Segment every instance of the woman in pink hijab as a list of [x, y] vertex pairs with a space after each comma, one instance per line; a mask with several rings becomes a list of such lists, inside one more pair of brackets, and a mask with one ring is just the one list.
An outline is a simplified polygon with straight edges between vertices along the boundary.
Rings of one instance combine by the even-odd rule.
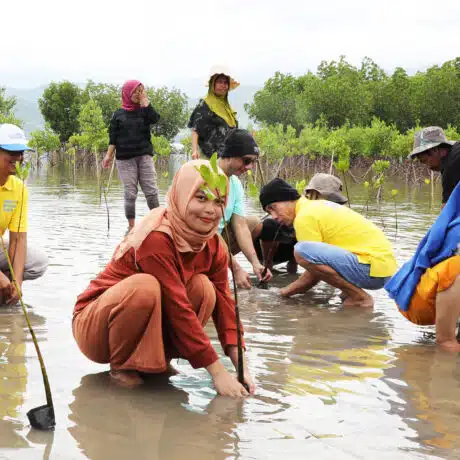
[[151, 126], [159, 121], [160, 117], [150, 104], [143, 85], [139, 80], [129, 80], [122, 86], [122, 107], [113, 114], [109, 129], [109, 146], [102, 163], [103, 168], [109, 168], [116, 155], [118, 173], [124, 188], [124, 199], [125, 215], [129, 223], [128, 231], [135, 225], [135, 204], [139, 184], [146, 198], [149, 210], [159, 206], [157, 179], [155, 168], [152, 159], [154, 152], [151, 140]]
[[[118, 383], [127, 386], [142, 384], [142, 374], [166, 372], [170, 358], [180, 357], [187, 359], [194, 368], [205, 368], [212, 377], [215, 388], [219, 394], [235, 397], [247, 395], [246, 389], [224, 367], [203, 327], [212, 316], [223, 349], [236, 367], [238, 362], [235, 305], [229, 288], [227, 249], [218, 234], [219, 222], [222, 216], [221, 205], [225, 206], [227, 200], [210, 200], [201, 188], [204, 182], [196, 168], [209, 163], [200, 159], [184, 164], [175, 175], [168, 197], [168, 207], [154, 209], [138, 223], [117, 248], [112, 259], [105, 268], [78, 298], [75, 306], [73, 320], [73, 334], [81, 351], [92, 361], [110, 364], [110, 375]], [[244, 376], [250, 392], [254, 392], [255, 386], [244, 359]]]

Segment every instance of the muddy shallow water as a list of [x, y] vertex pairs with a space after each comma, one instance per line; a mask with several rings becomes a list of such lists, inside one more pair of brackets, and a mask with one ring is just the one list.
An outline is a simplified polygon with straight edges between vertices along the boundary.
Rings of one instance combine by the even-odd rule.
[[[21, 310], [17, 307], [0, 309], [0, 458], [105, 459], [263, 459], [274, 458], [351, 459], [460, 458], [460, 358], [436, 350], [431, 328], [417, 328], [405, 320], [382, 290], [375, 293], [376, 306], [373, 312], [342, 309], [335, 291], [322, 284], [306, 295], [287, 300], [280, 299], [277, 290], [288, 282], [288, 276], [281, 273], [269, 291], [253, 290], [239, 294], [250, 364], [258, 386], [256, 395], [240, 402], [218, 397], [205, 370], [193, 370], [184, 360], [172, 361], [179, 375], [152, 377], [143, 387], [133, 391], [117, 388], [108, 380], [108, 366], [90, 362], [79, 352], [71, 333], [71, 315], [76, 296], [104, 266], [125, 231], [121, 187], [115, 181], [109, 196], [111, 228], [108, 235], [105, 206], [99, 204], [96, 181], [83, 174], [75, 183], [65, 174], [53, 169], [30, 178], [30, 242], [45, 247], [50, 259], [50, 267], [42, 279], [25, 283], [25, 298], [45, 359], [53, 391], [57, 421], [55, 433], [42, 433], [30, 429], [25, 412], [45, 402], [39, 365]], [[399, 263], [408, 259], [439, 210], [439, 189], [433, 202], [429, 186], [407, 187], [401, 184], [398, 199], [398, 231], [395, 237], [394, 203], [388, 199], [379, 212], [375, 204], [371, 208], [372, 219], [384, 227], [395, 247]], [[366, 200], [362, 186], [353, 186], [353, 207], [363, 207]], [[250, 213], [262, 214], [255, 201], [248, 199]], [[144, 198], [138, 198], [138, 216], [147, 211]], [[213, 326], [207, 328], [217, 349], [221, 352]], [[167, 179], [161, 176], [163, 201]]]

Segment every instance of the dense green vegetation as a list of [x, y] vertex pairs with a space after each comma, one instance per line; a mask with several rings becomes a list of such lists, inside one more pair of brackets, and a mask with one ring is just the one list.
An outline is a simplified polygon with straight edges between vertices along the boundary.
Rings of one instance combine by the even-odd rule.
[[352, 66], [343, 56], [337, 61], [321, 62], [315, 74], [311, 72], [298, 77], [278, 72], [264, 84], [264, 88], [255, 94], [253, 103], [246, 106], [251, 118], [257, 122], [271, 125], [282, 124], [285, 129], [289, 124], [299, 132], [305, 125], [317, 123], [320, 119], [331, 128], [337, 128], [347, 123], [353, 126], [369, 126], [375, 116], [387, 124], [394, 124], [399, 131], [404, 132], [418, 125], [436, 125], [445, 127], [449, 124], [460, 129], [460, 57], [411, 76], [402, 68], [396, 68], [392, 75], [388, 75], [371, 59], [365, 58], [359, 67]]
[[[79, 158], [99, 158], [98, 154], [106, 149], [108, 145], [108, 128], [113, 112], [121, 106], [121, 88], [116, 85], [97, 83], [89, 80], [83, 89], [69, 81], [57, 82], [52, 82], [44, 91], [42, 96], [39, 100], [39, 107], [46, 122], [45, 129], [33, 131], [30, 135], [31, 143], [37, 153], [37, 164], [41, 155], [46, 152], [53, 152], [70, 153], [69, 158], [73, 161]], [[158, 88], [146, 87], [150, 102], [161, 115], [161, 121], [153, 127], [152, 141], [158, 154], [163, 155], [169, 155], [171, 147], [169, 143], [187, 123], [189, 114], [187, 96], [179, 90], [164, 87]], [[4, 88], [0, 87], [0, 123], [7, 122], [22, 125], [21, 121], [14, 116], [15, 98], [6, 96]]]
[[[412, 75], [397, 67], [390, 76], [368, 57], [358, 66], [352, 66], [343, 56], [337, 61], [321, 62], [315, 73], [309, 72], [298, 77], [278, 72], [256, 93], [252, 102], [246, 105], [246, 109], [258, 127], [255, 136], [268, 162], [282, 163], [283, 159], [301, 156], [313, 160], [319, 157], [329, 157], [331, 166], [342, 172], [348, 168], [350, 161], [360, 158], [372, 160], [380, 158], [400, 162], [410, 152], [414, 132], [424, 126], [437, 125], [444, 128], [449, 139], [460, 139], [460, 57]], [[112, 114], [120, 105], [120, 86], [94, 82], [89, 79], [83, 89], [69, 81], [53, 82], [47, 87], [38, 102], [46, 123], [45, 129], [31, 133], [32, 143], [39, 154], [57, 150], [85, 153], [103, 152], [109, 142], [107, 130]], [[146, 87], [152, 104], [162, 117], [160, 123], [154, 127], [152, 139], [158, 154], [167, 155], [171, 151], [170, 142], [186, 125], [189, 113], [186, 94], [176, 89]], [[21, 123], [14, 116], [15, 98], [5, 96], [5, 90], [0, 87], [0, 122]], [[190, 138], [183, 139], [186, 150], [190, 150]]]
[[15, 124], [21, 126], [21, 121], [17, 119], [14, 115], [14, 108], [16, 104], [16, 100], [14, 97], [10, 97], [6, 96], [5, 92], [5, 88], [0, 86], [0, 124], [7, 123]]
[[435, 125], [443, 127], [449, 139], [460, 139], [460, 57], [411, 76], [402, 68], [397, 68], [390, 77], [371, 59], [365, 58], [359, 67], [352, 66], [343, 56], [338, 61], [322, 62], [318, 67], [316, 74], [310, 72], [298, 77], [278, 72], [264, 84], [264, 88], [256, 93], [252, 103], [245, 106], [252, 119], [262, 128], [255, 134], [262, 149], [270, 159], [302, 154], [315, 155], [331, 155], [330, 138], [341, 138], [349, 148], [351, 156], [403, 158], [410, 152], [414, 131], [423, 126]]
[[[313, 160], [319, 156], [337, 157], [342, 150], [347, 150], [351, 159], [359, 157], [372, 159], [379, 158], [395, 159], [399, 161], [406, 158], [412, 147], [415, 131], [421, 127], [419, 126], [402, 133], [393, 125], [389, 125], [375, 117], [369, 126], [353, 126], [347, 123], [337, 129], [331, 129], [321, 120], [313, 125], [309, 124], [302, 128], [299, 133], [289, 124], [285, 129], [282, 124], [274, 125], [266, 125], [254, 133], [255, 137], [262, 151], [270, 161], [301, 155], [306, 155]], [[445, 132], [448, 139], [460, 140], [460, 133], [449, 124]]]

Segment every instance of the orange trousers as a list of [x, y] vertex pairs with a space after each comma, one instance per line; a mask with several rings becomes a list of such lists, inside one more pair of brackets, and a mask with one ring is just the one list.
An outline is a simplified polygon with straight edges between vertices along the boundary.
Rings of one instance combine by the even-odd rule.
[[[141, 372], [154, 373], [164, 372], [168, 365], [168, 358], [176, 357], [173, 350], [166, 350], [163, 339], [162, 320], [161, 288], [157, 278], [148, 274], [135, 274], [114, 285], [89, 304], [74, 317], [72, 327], [75, 339], [82, 353], [91, 360], [98, 363], [110, 363], [112, 370], [136, 370]], [[192, 276], [186, 287], [188, 296], [194, 310], [203, 326], [207, 323], [215, 307], [216, 295], [214, 286], [204, 274]]]
[[460, 274], [460, 256], [453, 256], [426, 270], [420, 280], [412, 297], [411, 302], [407, 311], [399, 310], [408, 320], [417, 325], [434, 325], [436, 320], [436, 297], [438, 293], [448, 289]]

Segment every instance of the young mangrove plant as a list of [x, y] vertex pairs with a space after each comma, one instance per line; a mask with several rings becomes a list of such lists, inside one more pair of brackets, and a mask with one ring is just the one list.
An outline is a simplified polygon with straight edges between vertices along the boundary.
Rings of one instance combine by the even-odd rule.
[[397, 203], [396, 198], [398, 194], [399, 193], [397, 189], [392, 189], [391, 194], [392, 197], [394, 202], [395, 220], [395, 240], [398, 232], [398, 222]]
[[8, 265], [12, 280], [12, 282], [19, 296], [19, 300], [31, 335], [40, 364], [45, 391], [47, 404], [32, 409], [27, 412], [27, 415], [32, 427], [42, 430], [49, 430], [54, 429], [55, 423], [55, 414], [50, 385], [44, 362], [38, 343], [35, 333], [33, 329], [23, 300], [21, 291], [17, 281], [9, 255], [3, 238], [0, 234], [2, 249]]
[[[42, 406], [37, 407], [30, 410], [27, 415], [32, 427], [43, 430], [49, 430], [54, 429], [55, 423], [55, 413], [49, 381], [44, 362], [35, 333], [33, 329], [23, 300], [21, 291], [14, 272], [13, 266], [15, 254], [13, 256], [13, 262], [10, 258], [2, 235], [0, 235], [2, 249], [9, 268], [11, 279], [14, 287], [19, 297], [20, 302], [37, 354], [40, 364], [45, 390], [47, 404]], [[18, 161], [16, 164], [16, 174], [23, 182], [23, 194], [25, 186], [24, 181], [27, 179], [30, 167], [30, 163], [26, 163], [23, 167]], [[19, 225], [21, 225], [22, 213], [22, 208], [21, 206]]]
[[226, 235], [229, 258], [229, 264], [232, 275], [233, 287], [235, 302], [238, 359], [237, 372], [238, 381], [249, 391], [249, 389], [244, 380], [243, 352], [242, 348], [241, 331], [237, 289], [233, 267], [232, 260], [231, 240], [228, 230], [228, 222], [225, 222], [225, 218], [223, 202], [222, 198], [227, 194], [227, 178], [223, 172], [218, 169], [217, 162], [217, 155], [215, 152], [210, 160], [211, 169], [204, 163], [197, 169], [205, 183], [200, 187], [209, 199], [219, 201], [224, 221], [224, 230]]

